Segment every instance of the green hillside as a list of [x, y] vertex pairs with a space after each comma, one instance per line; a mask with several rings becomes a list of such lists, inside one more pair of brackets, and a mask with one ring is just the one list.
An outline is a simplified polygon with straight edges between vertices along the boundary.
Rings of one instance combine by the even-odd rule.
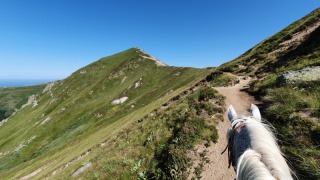
[[320, 7], [301, 19], [291, 24], [287, 27], [253, 47], [237, 58], [220, 66], [219, 69], [226, 72], [232, 72], [242, 74], [258, 76], [259, 78], [264, 77], [267, 73], [271, 72], [273, 73], [282, 72], [289, 69], [298, 69], [305, 66], [312, 66], [319, 65], [319, 35]]
[[[64, 80], [51, 84], [43, 94], [36, 96], [37, 106], [30, 105], [20, 110], [0, 127], [0, 173], [2, 178], [9, 179], [19, 178], [40, 170], [33, 178], [42, 178], [46, 176], [56, 179], [59, 175], [51, 175], [61, 173], [68, 177], [85, 161], [80, 161], [63, 171], [58, 170], [82, 155], [101, 143], [117, 137], [119, 133], [133, 123], [136, 122], [160, 107], [174, 97], [180, 94], [198, 82], [210, 72], [205, 69], [200, 69], [165, 66], [144, 52], [136, 48], [132, 48], [123, 52], [101, 59], [77, 71]], [[113, 103], [113, 101], [121, 98], [127, 100], [121, 104]], [[96, 163], [96, 159], [86, 159], [91, 162]], [[89, 157], [95, 157], [97, 151]], [[112, 158], [106, 154], [104, 158]]]
[[38, 85], [34, 86], [20, 87], [4, 88], [0, 88], [0, 121], [10, 116], [16, 109], [20, 109], [22, 105], [27, 103], [29, 95], [30, 96], [36, 94], [40, 94], [45, 87], [47, 85]]
[[280, 144], [283, 151], [297, 175], [301, 179], [319, 179], [320, 175], [320, 150], [319, 146], [320, 132], [320, 80], [312, 81], [299, 82], [292, 84], [279, 84], [277, 80], [279, 76], [287, 71], [292, 70], [300, 71], [306, 67], [311, 67], [320, 66], [320, 7], [300, 20], [293, 23], [281, 31], [263, 41], [234, 60], [221, 65], [216, 72], [212, 73], [207, 79], [219, 77], [225, 77], [222, 72], [230, 72], [239, 75], [250, 76], [256, 78], [251, 84], [250, 91], [252, 94], [263, 102], [263, 115], [276, 129]]

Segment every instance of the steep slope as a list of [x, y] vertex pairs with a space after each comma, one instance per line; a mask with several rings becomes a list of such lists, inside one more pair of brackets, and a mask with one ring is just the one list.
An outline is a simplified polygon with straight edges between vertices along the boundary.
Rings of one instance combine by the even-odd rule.
[[304, 70], [305, 67], [313, 68], [320, 65], [320, 7], [303, 18], [293, 23], [281, 31], [263, 41], [234, 60], [221, 65], [217, 70], [207, 77], [208, 80], [219, 78], [226, 79], [226, 72], [244, 76], [250, 76], [256, 79], [251, 82], [249, 92], [263, 102], [263, 109], [262, 114], [276, 129], [281, 148], [298, 177], [302, 179], [319, 179], [320, 175], [320, 151], [319, 147], [320, 131], [320, 79], [311, 81], [301, 81], [293, 83], [280, 83], [281, 77], [285, 74], [291, 74], [294, 72], [302, 74], [308, 74], [309, 70]]
[[134, 122], [140, 119], [172, 98], [187, 89], [209, 73], [210, 71], [190, 68], [169, 67], [137, 48], [133, 48], [123, 52], [101, 59], [77, 71], [64, 80], [48, 85], [43, 94], [36, 96], [37, 106], [30, 105], [20, 110], [0, 127], [0, 173], [3, 178], [12, 179], [24, 176], [29, 177], [42, 177], [53, 172], [95, 146], [109, 139], [118, 132]]
[[301, 19], [293, 23], [281, 31], [258, 44], [237, 58], [220, 66], [219, 69], [226, 72], [232, 72], [240, 74], [253, 75], [260, 77], [264, 77], [268, 73], [283, 70], [285, 66], [288, 69], [295, 69], [303, 67], [301, 66], [314, 65], [319, 65], [320, 63], [318, 59], [319, 55], [319, 50], [320, 14], [320, 7]]

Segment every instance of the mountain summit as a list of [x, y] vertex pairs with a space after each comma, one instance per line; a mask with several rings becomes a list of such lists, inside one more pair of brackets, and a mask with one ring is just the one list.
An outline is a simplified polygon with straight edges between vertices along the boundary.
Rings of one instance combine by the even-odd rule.
[[147, 59], [155, 61], [155, 62], [157, 66], [167, 66], [167, 65], [156, 58], [150, 55], [145, 53], [142, 49], [137, 48], [137, 51], [141, 57]]
[[125, 51], [103, 58], [84, 67], [73, 73], [66, 79], [49, 84], [42, 93], [32, 97], [35, 102], [25, 106], [0, 125], [0, 169], [1, 177], [12, 179], [24, 176], [38, 169], [44, 170], [35, 177], [42, 178], [47, 174], [57, 173], [59, 169], [95, 146], [109, 139], [134, 122], [142, 118], [183, 91], [187, 89], [209, 73], [209, 70], [191, 68], [169, 67], [160, 61], [137, 48], [132, 48]]

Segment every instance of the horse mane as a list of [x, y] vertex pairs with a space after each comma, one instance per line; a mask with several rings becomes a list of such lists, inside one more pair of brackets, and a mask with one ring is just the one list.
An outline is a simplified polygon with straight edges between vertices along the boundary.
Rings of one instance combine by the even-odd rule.
[[247, 117], [244, 122], [248, 129], [250, 140], [251, 138], [251, 149], [246, 150], [239, 158], [237, 164], [237, 180], [246, 179], [248, 180], [253, 179], [288, 179], [292, 179], [291, 171], [284, 158], [281, 152], [279, 147], [276, 142], [276, 139], [272, 131], [269, 126], [251, 117]]
[[258, 153], [251, 149], [245, 151], [243, 155], [239, 158], [239, 161], [237, 169], [237, 179], [239, 180], [244, 179], [248, 180], [265, 179], [271, 180], [275, 179], [267, 168], [265, 164], [262, 162], [261, 161], [261, 154]]

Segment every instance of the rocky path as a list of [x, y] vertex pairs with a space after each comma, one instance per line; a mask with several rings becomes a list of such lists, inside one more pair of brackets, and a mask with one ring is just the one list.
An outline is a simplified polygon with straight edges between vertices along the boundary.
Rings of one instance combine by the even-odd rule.
[[[234, 180], [236, 176], [233, 168], [231, 166], [228, 170], [228, 162], [227, 153], [221, 154], [225, 147], [226, 147], [227, 143], [226, 133], [229, 126], [229, 122], [227, 118], [227, 112], [224, 115], [224, 121], [218, 123], [217, 127], [219, 135], [219, 138], [217, 143], [207, 148], [207, 153], [211, 163], [206, 164], [203, 168], [202, 179], [207, 180]], [[233, 105], [239, 115], [247, 115], [247, 113], [251, 103], [257, 103], [252, 96], [243, 91], [244, 86], [248, 84], [250, 80], [241, 80], [239, 84], [231, 87], [216, 87], [215, 89], [220, 93], [226, 97], [226, 108], [231, 104]]]

